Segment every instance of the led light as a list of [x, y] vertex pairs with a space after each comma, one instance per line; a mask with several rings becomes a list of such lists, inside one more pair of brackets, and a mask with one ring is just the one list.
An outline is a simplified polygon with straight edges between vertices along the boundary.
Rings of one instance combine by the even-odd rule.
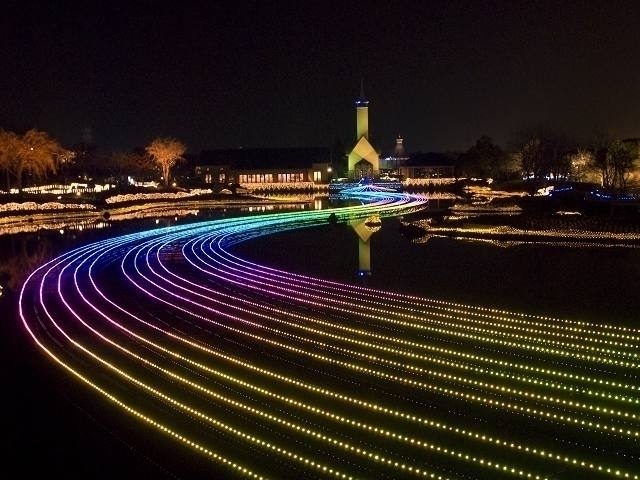
[[[26, 280], [19, 299], [22, 322], [38, 346], [63, 369], [113, 404], [159, 433], [239, 473], [260, 478], [251, 466], [254, 455], [261, 457], [256, 464], [280, 466], [286, 463], [311, 475], [344, 478], [384, 469], [390, 477], [407, 475], [441, 479], [468, 475], [469, 469], [519, 478], [544, 479], [565, 471], [568, 478], [582, 478], [592, 469], [604, 476], [639, 479], [616, 448], [632, 448], [640, 437], [636, 372], [639, 367], [640, 329], [604, 324], [597, 325], [382, 291], [282, 271], [240, 258], [232, 253], [234, 245], [264, 235], [328, 223], [327, 211], [303, 210], [159, 228], [103, 241], [75, 249], [43, 265]], [[426, 197], [364, 190], [353, 193], [363, 204], [333, 210], [339, 220], [399, 215], [424, 207]], [[540, 427], [553, 434], [540, 437], [497, 430], [489, 420], [497, 415]], [[245, 465], [208, 445], [208, 438], [222, 435], [233, 439], [235, 447], [246, 449]], [[102, 383], [135, 391], [136, 407], [106, 389]], [[588, 429], [589, 443], [564, 443], [566, 431], [575, 438]], [[473, 406], [467, 413], [448, 409], [452, 399]], [[150, 414], [159, 402], [169, 411], [161, 420]], [[421, 408], [427, 397], [434, 408]], [[115, 277], [127, 288], [114, 287]], [[363, 383], [375, 387], [370, 390], [358, 387]]]

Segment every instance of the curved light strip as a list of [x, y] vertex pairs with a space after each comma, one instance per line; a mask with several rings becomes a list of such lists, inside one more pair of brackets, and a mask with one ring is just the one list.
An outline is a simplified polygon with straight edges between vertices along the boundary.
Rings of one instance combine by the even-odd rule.
[[[158, 432], [234, 472], [258, 478], [281, 475], [283, 465], [297, 476], [357, 477], [494, 478], [496, 474], [518, 478], [639, 478], [634, 468], [640, 424], [637, 372], [639, 329], [572, 321], [406, 295], [335, 282], [257, 264], [232, 254], [233, 245], [264, 235], [327, 223], [331, 211], [339, 221], [403, 214], [424, 207], [423, 196], [364, 191], [350, 194], [357, 204], [329, 211], [308, 211], [235, 218], [142, 232], [99, 242], [70, 251], [44, 265], [30, 275], [20, 293], [20, 317], [31, 338], [53, 361], [111, 403]], [[530, 435], [497, 429], [488, 423], [501, 416], [531, 428]]]

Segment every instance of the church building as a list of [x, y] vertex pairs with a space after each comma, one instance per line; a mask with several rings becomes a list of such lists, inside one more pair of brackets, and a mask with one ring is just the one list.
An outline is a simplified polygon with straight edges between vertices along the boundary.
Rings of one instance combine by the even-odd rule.
[[379, 155], [369, 141], [368, 110], [369, 101], [365, 98], [362, 86], [360, 96], [355, 102], [356, 112], [356, 142], [354, 147], [348, 157], [348, 174], [351, 179], [358, 180], [364, 178], [373, 178], [379, 176], [380, 164]]

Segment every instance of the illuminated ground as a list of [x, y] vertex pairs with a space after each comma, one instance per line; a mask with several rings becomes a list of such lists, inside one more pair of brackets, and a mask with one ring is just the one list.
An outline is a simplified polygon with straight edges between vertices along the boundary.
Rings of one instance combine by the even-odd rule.
[[[638, 381], [640, 332], [615, 325], [582, 323], [412, 297], [389, 291], [373, 290], [275, 270], [234, 256], [232, 245], [281, 230], [314, 226], [328, 221], [328, 211], [309, 211], [209, 222], [127, 235], [78, 248], [40, 267], [24, 285], [20, 304], [23, 323], [45, 354], [102, 400], [105, 409], [122, 412], [138, 422], [141, 430], [156, 434], [151, 442], [177, 442], [176, 454], [210, 459], [211, 476], [232, 474], [273, 478], [540, 478], [588, 479], [605, 478], [639, 478], [640, 388]], [[421, 206], [422, 197], [362, 192], [373, 203], [337, 210], [338, 219], [399, 214]]]

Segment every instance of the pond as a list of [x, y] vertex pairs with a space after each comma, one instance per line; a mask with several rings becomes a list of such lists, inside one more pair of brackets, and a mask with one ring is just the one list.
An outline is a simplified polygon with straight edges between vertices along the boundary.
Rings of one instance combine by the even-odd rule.
[[[589, 322], [637, 326], [640, 303], [637, 288], [640, 277], [640, 248], [576, 248], [529, 244], [506, 248], [487, 243], [435, 238], [424, 244], [415, 244], [401, 234], [399, 219], [385, 218], [299, 229], [256, 238], [232, 247], [235, 254], [248, 260], [280, 269], [330, 280], [468, 305], [476, 305]], [[146, 218], [119, 222], [104, 221], [80, 228], [69, 225], [59, 230], [0, 237], [0, 281], [3, 287], [0, 307], [4, 313], [0, 335], [6, 385], [11, 385], [3, 405], [11, 415], [6, 434], [14, 440], [14, 463], [32, 473], [41, 471], [70, 478], [112, 478], [123, 474], [159, 478], [207, 476], [207, 469], [173, 453], [170, 445], [149, 443], [132, 422], [105, 412], [104, 405], [96, 403], [92, 395], [42, 358], [42, 354], [27, 337], [16, 316], [17, 291], [29, 272], [39, 265], [69, 249], [105, 238], [142, 230], [256, 213], [253, 209], [242, 211], [201, 210], [195, 215]], [[310, 210], [327, 207], [322, 200], [305, 206]], [[24, 464], [23, 455], [38, 458], [37, 464]], [[466, 478], [477, 478], [467, 471]]]
[[325, 227], [278, 234], [238, 245], [238, 253], [259, 262], [285, 269], [343, 281], [357, 281], [375, 287], [451, 301], [594, 322], [603, 321], [638, 325], [640, 321], [640, 296], [637, 289], [640, 284], [640, 249], [628, 247], [577, 247], [542, 244], [527, 244], [505, 247], [486, 242], [435, 237], [424, 244], [416, 244], [401, 235], [398, 219], [384, 219], [382, 228], [370, 237], [371, 276], [358, 277], [359, 237], [350, 226]]

